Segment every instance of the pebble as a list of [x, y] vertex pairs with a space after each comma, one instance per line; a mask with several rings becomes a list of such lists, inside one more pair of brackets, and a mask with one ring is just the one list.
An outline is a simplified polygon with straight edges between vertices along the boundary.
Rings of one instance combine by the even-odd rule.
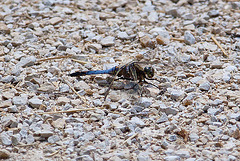
[[57, 100], [57, 104], [60, 105], [64, 105], [68, 103], [70, 103], [70, 99], [66, 97], [59, 97]]
[[59, 136], [55, 135], [51, 135], [53, 136], [48, 137], [48, 142], [53, 144], [59, 141], [60, 141], [60, 140]]
[[205, 83], [201, 83], [199, 86], [199, 89], [203, 91], [209, 91], [211, 86], [210, 87], [210, 83], [208, 82], [203, 82]]
[[208, 15], [212, 18], [216, 17], [220, 15], [219, 10], [212, 10], [208, 12]]
[[107, 47], [113, 46], [115, 43], [115, 37], [110, 36], [106, 36], [108, 37], [103, 38], [100, 42], [101, 45]]
[[119, 32], [117, 35], [118, 38], [122, 40], [126, 40], [130, 37], [129, 36], [126, 32]]
[[178, 156], [166, 156], [168, 157], [164, 157], [164, 161], [181, 161], [181, 158]]
[[186, 31], [185, 30], [184, 37], [184, 42], [188, 45], [196, 44], [194, 43], [196, 42], [195, 37], [190, 33], [192, 32]]
[[3, 145], [7, 145], [8, 146], [12, 144], [12, 141], [10, 137], [6, 132], [2, 132], [0, 135], [1, 142]]
[[161, 117], [156, 121], [157, 124], [162, 123], [168, 121], [168, 117], [167, 117], [166, 113], [162, 113]]
[[22, 57], [20, 61], [15, 65], [18, 67], [26, 67], [34, 65], [36, 61], [36, 58], [34, 56], [30, 56], [28, 57], [24, 58], [26, 57]]
[[155, 42], [153, 40], [152, 41], [150, 37], [146, 35], [147, 36], [142, 36], [144, 37], [140, 38], [140, 42], [143, 47], [155, 48]]
[[28, 100], [30, 106], [34, 108], [39, 108], [42, 104], [43, 101], [37, 98], [32, 98]]
[[195, 133], [190, 133], [189, 138], [191, 142], [196, 142], [199, 138], [199, 136]]
[[56, 25], [61, 22], [63, 21], [63, 19], [59, 17], [54, 17], [50, 19], [49, 18], [49, 23], [52, 25]]
[[[173, 90], [175, 89], [171, 90], [170, 94], [172, 99], [175, 100], [179, 100], [183, 98], [185, 94], [184, 91], [178, 90]], [[169, 90], [169, 89], [168, 88], [168, 90]]]
[[28, 100], [27, 97], [23, 96], [15, 96], [14, 98], [13, 96], [12, 102], [14, 105], [19, 106], [26, 105]]
[[3, 34], [10, 34], [10, 30], [7, 25], [3, 22], [0, 22], [0, 33]]
[[1, 149], [0, 152], [0, 159], [9, 159], [11, 157], [10, 152], [4, 149]]
[[142, 120], [137, 117], [133, 117], [130, 121], [130, 123], [131, 123], [137, 126], [141, 127], [145, 126], [145, 124]]

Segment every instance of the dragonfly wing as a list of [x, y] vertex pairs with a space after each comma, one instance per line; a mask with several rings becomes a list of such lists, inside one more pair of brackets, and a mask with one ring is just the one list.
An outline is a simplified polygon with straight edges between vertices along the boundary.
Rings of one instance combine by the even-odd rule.
[[132, 63], [129, 67], [131, 74], [135, 83], [137, 83], [139, 90], [139, 94], [142, 95], [142, 89], [140, 85], [138, 83], [138, 77], [136, 69], [136, 66], [133, 64]]
[[126, 64], [122, 65], [120, 65], [120, 66], [115, 68], [116, 72], [112, 78], [111, 82], [106, 92], [105, 93], [104, 102], [106, 99], [107, 95], [108, 95], [110, 90], [112, 86], [114, 81], [121, 70], [122, 70], [127, 66], [134, 62], [135, 61], [132, 61]]

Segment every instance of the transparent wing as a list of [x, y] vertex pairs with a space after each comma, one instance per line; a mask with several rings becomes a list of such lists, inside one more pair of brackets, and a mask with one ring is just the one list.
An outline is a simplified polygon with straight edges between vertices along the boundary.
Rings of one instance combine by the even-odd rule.
[[137, 74], [136, 67], [133, 62], [129, 67], [130, 71], [134, 81], [137, 85], [139, 89], [139, 94], [142, 95], [142, 89], [140, 85], [138, 83], [138, 78], [137, 80], [138, 76], [137, 78], [138, 75]]
[[121, 70], [125, 67], [129, 65], [135, 61], [132, 61], [128, 63], [120, 66], [119, 65], [118, 69], [115, 74], [112, 78], [111, 82], [106, 92], [105, 93], [104, 102], [106, 100], [107, 96], [108, 95], [110, 90], [112, 86], [114, 81]]

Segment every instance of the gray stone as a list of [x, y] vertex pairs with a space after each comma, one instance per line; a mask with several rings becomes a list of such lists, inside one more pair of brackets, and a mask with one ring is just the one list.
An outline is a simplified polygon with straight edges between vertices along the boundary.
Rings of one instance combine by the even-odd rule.
[[106, 36], [108, 37], [103, 38], [100, 42], [102, 46], [107, 46], [105, 47], [113, 46], [115, 43], [115, 38], [111, 36]]
[[118, 38], [122, 40], [125, 40], [129, 38], [129, 35], [125, 32], [119, 32], [117, 35]]
[[208, 12], [208, 16], [212, 18], [215, 17], [219, 16], [220, 15], [219, 10], [212, 10]]
[[174, 90], [171, 90], [170, 94], [172, 99], [175, 100], [181, 100], [184, 96], [185, 95], [184, 91], [178, 90], [172, 89]]
[[168, 121], [168, 117], [167, 117], [166, 113], [162, 113], [161, 117], [156, 121], [157, 124], [162, 123]]
[[151, 11], [148, 17], [147, 16], [148, 20], [148, 21], [153, 22], [157, 22], [158, 20], [158, 13], [155, 11]]
[[33, 56], [28, 56], [30, 57], [23, 58], [25, 57], [21, 58], [20, 62], [18, 62], [16, 66], [21, 67], [25, 67], [34, 65], [36, 61], [36, 58]]
[[2, 132], [0, 136], [1, 142], [3, 145], [7, 145], [7, 146], [12, 144], [12, 142], [11, 137], [7, 134], [9, 133], [3, 132]]
[[174, 17], [180, 17], [180, 14], [178, 9], [176, 8], [171, 8], [165, 12], [167, 13], [165, 14], [172, 15]]
[[32, 134], [28, 134], [30, 135], [27, 135], [26, 140], [27, 144], [32, 144], [35, 140]]
[[3, 77], [1, 80], [1, 82], [6, 83], [11, 83], [15, 81], [16, 79], [16, 77], [10, 75]]
[[141, 127], [145, 126], [145, 124], [140, 118], [136, 117], [132, 117], [131, 121], [130, 119], [130, 123], [131, 123], [137, 126]]
[[12, 136], [12, 144], [14, 145], [18, 145], [20, 143], [21, 139], [21, 135], [20, 134], [16, 134]]
[[39, 108], [42, 104], [42, 100], [41, 100], [37, 98], [31, 98], [30, 100], [29, 98], [29, 103], [31, 107], [35, 108]]
[[196, 133], [190, 133], [189, 138], [191, 142], [195, 142], [198, 141], [199, 137]]
[[164, 158], [164, 161], [181, 161], [181, 158], [178, 156], [168, 156]]
[[144, 106], [142, 107], [147, 108], [152, 105], [152, 100], [153, 102], [152, 98], [142, 97], [139, 99], [138, 105], [140, 106]]
[[53, 135], [54, 133], [52, 131], [46, 130], [40, 130], [42, 131], [37, 131], [36, 134], [41, 136], [42, 137], [47, 138]]
[[150, 156], [149, 158], [148, 152], [141, 152], [138, 154], [137, 161], [149, 161], [150, 160]]
[[69, 92], [69, 88], [70, 89], [68, 85], [66, 84], [64, 84], [59, 87], [59, 91], [63, 93], [65, 92]]
[[27, 103], [27, 97], [23, 96], [15, 96], [14, 98], [13, 96], [12, 103], [17, 106], [26, 105]]
[[234, 120], [239, 121], [240, 119], [240, 113], [231, 113], [228, 115], [229, 119], [236, 119]]
[[54, 144], [52, 143], [57, 143], [55, 142], [60, 141], [60, 139], [58, 135], [53, 135], [48, 138], [48, 142]]
[[205, 83], [201, 83], [199, 86], [199, 89], [203, 91], [207, 91], [210, 90], [210, 83], [208, 82], [203, 82]]
[[195, 43], [196, 42], [195, 38], [191, 33], [190, 31], [185, 31], [184, 36], [184, 41], [187, 45], [191, 45]]
[[190, 156], [190, 155], [189, 151], [185, 150], [179, 150], [175, 152], [177, 156], [180, 156], [182, 158], [189, 158]]

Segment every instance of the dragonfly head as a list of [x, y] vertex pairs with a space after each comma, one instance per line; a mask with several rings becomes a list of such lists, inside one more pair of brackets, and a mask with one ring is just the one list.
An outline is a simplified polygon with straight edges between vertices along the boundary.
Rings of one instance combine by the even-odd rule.
[[154, 69], [151, 67], [145, 67], [144, 70], [145, 75], [146, 74], [148, 78], [152, 78], [154, 75]]

